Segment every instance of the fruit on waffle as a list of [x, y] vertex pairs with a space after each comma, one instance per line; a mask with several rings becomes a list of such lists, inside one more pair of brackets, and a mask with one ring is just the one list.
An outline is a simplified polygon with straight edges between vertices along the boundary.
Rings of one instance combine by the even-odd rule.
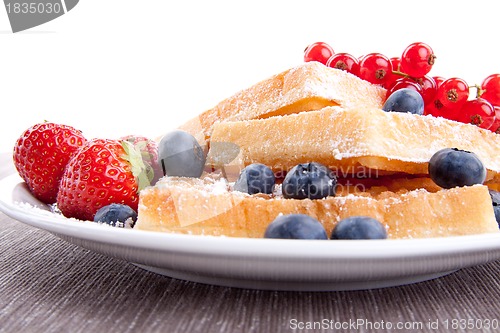
[[[282, 96], [282, 87], [260, 83], [228, 99], [212, 110], [199, 116], [204, 137], [196, 142], [197, 133], [191, 122], [179, 128], [192, 132], [175, 131], [167, 135], [167, 142], [158, 144], [176, 147], [185, 145], [195, 148], [159, 158], [167, 164], [186, 163], [177, 174], [168, 174], [155, 185], [141, 192], [136, 229], [180, 233], [220, 236], [296, 238], [348, 237], [355, 238], [407, 238], [436, 237], [499, 232], [489, 190], [485, 182], [496, 182], [500, 166], [495, 157], [500, 149], [500, 140], [495, 133], [479, 127], [429, 115], [424, 115], [424, 102], [412, 99], [416, 95], [400, 89], [383, 103], [345, 102], [302, 109], [285, 98], [269, 109], [269, 101], [261, 96]], [[209, 147], [204, 173], [199, 164], [181, 161], [196, 161], [205, 139]], [[359, 86], [364, 81], [354, 75], [346, 75], [352, 86]], [[354, 223], [355, 235], [346, 236], [345, 223]], [[193, 174], [193, 165], [197, 165], [195, 173], [202, 178], [183, 177], [183, 168]], [[449, 177], [440, 171], [429, 172], [432, 165], [436, 171], [444, 168], [455, 177]], [[452, 156], [459, 155], [449, 166], [444, 157]], [[473, 172], [467, 168], [477, 161], [479, 166]], [[292, 96], [303, 96], [307, 94], [295, 91]], [[307, 91], [309, 85], [303, 84], [301, 89]], [[394, 110], [402, 105], [404, 110]]]
[[376, 176], [392, 173], [401, 173], [417, 175], [428, 175], [428, 161], [438, 150], [449, 147], [472, 151], [478, 155], [488, 171], [487, 180], [496, 183], [500, 175], [500, 160], [497, 156], [500, 149], [500, 136], [488, 130], [446, 119], [399, 112], [387, 112], [374, 108], [359, 107], [352, 109], [345, 109], [337, 107], [327, 107], [318, 111], [246, 121], [224, 122], [215, 124], [211, 139], [211, 146], [207, 159], [208, 163], [215, 168], [241, 168], [252, 163], [259, 162], [271, 167], [275, 172], [286, 171], [298, 163], [314, 161], [324, 164], [341, 174], [352, 175], [364, 170], [367, 175]]
[[[436, 58], [431, 48], [423, 43], [413, 43], [405, 49], [401, 57], [389, 58], [379, 53], [370, 53], [358, 59], [348, 54], [336, 54], [327, 43], [315, 43], [306, 48], [304, 56], [305, 64], [282, 73], [238, 93], [179, 128], [189, 133], [169, 135], [163, 144], [179, 146], [174, 138], [187, 137], [186, 143], [198, 140], [193, 151], [200, 151], [203, 144], [209, 147], [206, 172], [202, 178], [183, 177], [183, 171], [165, 177], [156, 185], [141, 192], [137, 229], [210, 235], [281, 238], [336, 239], [361, 239], [432, 237], [499, 232], [495, 218], [497, 193], [488, 189], [484, 182], [496, 184], [500, 165], [496, 160], [500, 146], [494, 126], [498, 127], [492, 105], [477, 98], [469, 102], [469, 87], [457, 78], [442, 80], [428, 75]], [[180, 158], [159, 155], [164, 164], [196, 160], [184, 151]], [[493, 77], [483, 85], [488, 88], [490, 101], [494, 101], [498, 85]], [[203, 170], [198, 166], [195, 171], [201, 175]]]
[[340, 220], [352, 216], [369, 216], [378, 220], [386, 227], [389, 238], [411, 238], [436, 237], [498, 232], [498, 225], [495, 220], [489, 192], [486, 186], [478, 185], [431, 192], [424, 189], [395, 192], [385, 191], [380, 193], [368, 191], [364, 192], [345, 193], [320, 199], [289, 199], [279, 195], [249, 194], [234, 190], [224, 179], [204, 178], [165, 177], [154, 186], [142, 191], [139, 207], [139, 218], [134, 228], [143, 230], [180, 233], [187, 234], [262, 238], [269, 223], [281, 215], [296, 214], [305, 214], [319, 220], [329, 235]]

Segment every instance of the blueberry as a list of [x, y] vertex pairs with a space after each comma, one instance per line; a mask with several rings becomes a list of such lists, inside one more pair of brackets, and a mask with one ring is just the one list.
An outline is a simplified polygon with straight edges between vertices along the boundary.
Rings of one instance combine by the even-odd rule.
[[431, 158], [428, 165], [429, 177], [439, 186], [447, 189], [455, 187], [470, 186], [476, 184], [481, 184], [484, 182], [486, 175], [486, 169], [476, 154], [472, 152], [461, 150], [454, 148], [446, 148], [436, 152]]
[[106, 206], [101, 207], [96, 213], [94, 217], [94, 222], [99, 222], [108, 224], [112, 226], [123, 227], [133, 227], [138, 218], [137, 212], [127, 205], [113, 203]]
[[288, 215], [279, 215], [274, 221], [270, 223], [265, 232], [264, 237], [265, 238], [294, 239], [317, 239], [324, 240], [328, 239], [326, 232], [322, 224], [316, 219], [310, 216], [303, 214], [290, 214]]
[[500, 227], [500, 192], [492, 190], [489, 190], [490, 196], [492, 200], [492, 203], [496, 220]]
[[500, 228], [500, 206], [493, 206], [495, 218]]
[[200, 177], [204, 169], [206, 157], [204, 151], [195, 138], [190, 134], [184, 131], [176, 130], [165, 135], [160, 141], [158, 147], [158, 155], [159, 163], [163, 170], [163, 175], [183, 177]]
[[273, 172], [270, 168], [263, 164], [257, 163], [249, 165], [242, 170], [234, 186], [234, 190], [251, 194], [261, 193], [270, 194], [272, 193], [275, 185], [275, 176]]
[[392, 93], [387, 99], [382, 109], [385, 111], [404, 112], [409, 112], [415, 114], [422, 115], [424, 111], [424, 102], [422, 97], [420, 93], [412, 89], [406, 88], [402, 88]]
[[489, 189], [489, 193], [492, 200], [493, 207], [494, 206], [500, 206], [500, 192], [493, 190]]
[[331, 239], [351, 239], [349, 240], [358, 239], [387, 239], [387, 234], [386, 230], [382, 224], [377, 220], [373, 218], [365, 216], [353, 216], [341, 220], [337, 224], [333, 230], [331, 235]]
[[312, 199], [318, 199], [330, 196], [334, 196], [336, 191], [337, 181], [336, 177], [332, 170], [319, 163], [311, 162], [312, 163], [299, 164], [292, 168], [287, 174], [283, 181], [282, 188], [284, 198], [303, 199], [307, 198]]

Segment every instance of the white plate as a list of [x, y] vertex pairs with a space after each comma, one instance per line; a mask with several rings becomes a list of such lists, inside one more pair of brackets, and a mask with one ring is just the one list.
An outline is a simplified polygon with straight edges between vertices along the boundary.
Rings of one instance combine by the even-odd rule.
[[147, 270], [179, 279], [224, 286], [258, 289], [314, 291], [367, 289], [402, 285], [436, 278], [460, 269], [500, 259], [500, 234], [493, 234], [443, 238], [404, 240], [338, 241], [279, 240], [180, 235], [114, 228], [105, 225], [68, 219], [51, 212], [49, 208], [32, 197], [25, 185], [16, 174], [0, 180], [0, 210], [9, 216], [27, 224], [50, 232], [69, 242], [102, 254], [123, 259]]

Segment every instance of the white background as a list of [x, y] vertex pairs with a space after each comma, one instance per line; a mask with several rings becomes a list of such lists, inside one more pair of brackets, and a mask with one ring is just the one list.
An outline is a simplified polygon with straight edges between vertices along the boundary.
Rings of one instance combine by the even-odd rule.
[[71, 125], [83, 131], [87, 138], [102, 137], [113, 138], [129, 134], [157, 137], [236, 92], [272, 75], [301, 63], [304, 47], [315, 41], [329, 42], [336, 52], [348, 52], [358, 56], [371, 52], [381, 52], [390, 57], [399, 56], [405, 47], [415, 41], [427, 42], [438, 57], [431, 74], [447, 77], [455, 76], [463, 78], [470, 84], [480, 83], [488, 74], [500, 73], [499, 6], [493, 1], [278, 1], [226, 1], [80, 0], [79, 4], [65, 15], [45, 24], [20, 33], [12, 34], [4, 6], [0, 7], [0, 110], [1, 115], [0, 152], [10, 152], [18, 136], [31, 125], [46, 120]]

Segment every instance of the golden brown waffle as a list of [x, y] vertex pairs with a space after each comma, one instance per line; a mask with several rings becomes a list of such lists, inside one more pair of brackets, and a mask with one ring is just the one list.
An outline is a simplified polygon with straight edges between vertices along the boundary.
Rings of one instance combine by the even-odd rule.
[[409, 191], [402, 189], [397, 193], [386, 191], [380, 192], [374, 191], [356, 192], [340, 196], [314, 200], [285, 199], [279, 196], [259, 195], [250, 195], [232, 190], [225, 180], [208, 177], [204, 179], [165, 177], [155, 186], [142, 191], [140, 198], [138, 219], [135, 229], [143, 230], [202, 235], [244, 237], [263, 237], [266, 226], [279, 215], [295, 213], [307, 214], [316, 218], [322, 223], [329, 234], [339, 220], [348, 216], [361, 215], [374, 217], [386, 226], [389, 238], [417, 238], [451, 236], [499, 232], [487, 187], [482, 185], [478, 185], [431, 192], [423, 189]]
[[266, 119], [219, 123], [214, 125], [208, 157], [208, 163], [215, 168], [237, 169], [233, 174], [246, 165], [256, 162], [263, 163], [276, 171], [287, 170], [299, 163], [318, 162], [330, 167], [341, 177], [356, 175], [364, 177], [371, 177], [395, 173], [417, 174], [426, 175], [429, 160], [435, 152], [443, 148], [456, 148], [472, 151], [478, 155], [488, 171], [487, 180], [500, 178], [500, 135], [471, 125], [431, 116], [423, 116], [407, 113], [387, 112], [374, 108], [365, 108], [343, 109], [336, 107], [327, 107], [322, 110]]
[[202, 143], [210, 137], [213, 124], [221, 122], [266, 118], [279, 115], [286, 115], [305, 111], [318, 110], [327, 106], [338, 106], [349, 108], [357, 106], [364, 107], [382, 107], [385, 99], [386, 90], [361, 79], [347, 72], [327, 67], [320, 63], [314, 62], [308, 62], [273, 76], [247, 89], [241, 91], [221, 102], [213, 108], [202, 113], [181, 126], [179, 128], [192, 134]]
[[[497, 187], [500, 170], [500, 140], [498, 135], [474, 126], [443, 119], [402, 113], [388, 113], [381, 110], [387, 91], [343, 71], [332, 69], [318, 63], [307, 63], [272, 77], [234, 95], [180, 127], [194, 135], [202, 143], [208, 143], [207, 172], [203, 179], [163, 177], [157, 185], [141, 191], [136, 229], [144, 230], [203, 235], [245, 237], [262, 237], [267, 226], [280, 214], [302, 213], [318, 218], [329, 234], [339, 219], [356, 215], [372, 216], [386, 226], [389, 238], [413, 238], [451, 236], [499, 232], [487, 186], [482, 185], [442, 190], [427, 177], [427, 164], [433, 153], [442, 148], [454, 147], [475, 152], [488, 170], [488, 187]], [[338, 196], [315, 200], [285, 199], [279, 195], [279, 180], [275, 195], [250, 195], [232, 190], [230, 181], [235, 179], [243, 167], [252, 163], [265, 163], [277, 173], [288, 170], [297, 164], [317, 161], [335, 170], [338, 177]]]

